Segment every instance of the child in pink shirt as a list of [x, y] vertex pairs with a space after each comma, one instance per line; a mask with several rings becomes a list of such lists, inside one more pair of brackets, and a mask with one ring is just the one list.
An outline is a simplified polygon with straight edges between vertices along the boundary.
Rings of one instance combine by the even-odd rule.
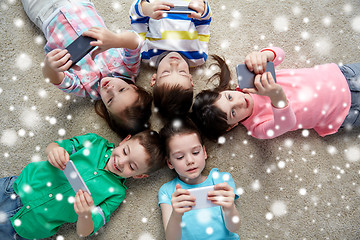
[[285, 69], [276, 71], [276, 83], [270, 73], [264, 72], [267, 61], [272, 61], [276, 67], [284, 60], [285, 54], [281, 48], [274, 47], [264, 49], [259, 52], [250, 53], [245, 59], [245, 63], [249, 70], [253, 71], [257, 74], [254, 81], [255, 88], [238, 90], [227, 90], [230, 79], [229, 70], [223, 59], [214, 56], [222, 70], [221, 76], [227, 76], [220, 79], [219, 86], [213, 90], [204, 90], [196, 96], [192, 109], [192, 118], [208, 137], [215, 139], [240, 123], [244, 125], [254, 137], [262, 139], [271, 139], [290, 131], [301, 129], [314, 129], [321, 137], [338, 132], [339, 127], [355, 125], [360, 126], [359, 110], [360, 98], [360, 63], [340, 66], [333, 63], [316, 66], [312, 68], [296, 69]]

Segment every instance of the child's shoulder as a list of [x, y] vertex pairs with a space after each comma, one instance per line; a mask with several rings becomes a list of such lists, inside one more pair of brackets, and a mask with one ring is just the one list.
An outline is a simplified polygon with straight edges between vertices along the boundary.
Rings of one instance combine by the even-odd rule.
[[215, 184], [225, 182], [233, 181], [232, 176], [230, 173], [226, 172], [221, 172], [216, 168], [212, 168], [208, 176], [213, 182]]

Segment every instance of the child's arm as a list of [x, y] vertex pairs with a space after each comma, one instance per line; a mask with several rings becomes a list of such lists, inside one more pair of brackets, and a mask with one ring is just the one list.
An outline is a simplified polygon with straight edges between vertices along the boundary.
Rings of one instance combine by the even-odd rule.
[[225, 183], [220, 183], [215, 185], [214, 187], [214, 191], [212, 191], [208, 193], [208, 199], [222, 208], [226, 228], [231, 232], [233, 232], [237, 231], [240, 227], [240, 215], [238, 211], [235, 206], [234, 199], [235, 201], [235, 195], [234, 190], [230, 187], [228, 183], [224, 182]]
[[105, 28], [99, 27], [94, 27], [85, 32], [81, 35], [91, 37], [97, 39], [97, 41], [91, 41], [90, 45], [99, 47], [91, 53], [92, 58], [94, 59], [96, 55], [107, 50], [111, 48], [119, 48], [136, 49], [141, 41], [141, 40], [137, 34], [133, 32], [127, 31], [122, 32], [118, 34], [114, 33], [109, 30]]
[[65, 76], [64, 71], [65, 71], [71, 66], [72, 62], [73, 61], [67, 61], [70, 59], [70, 55], [66, 49], [60, 50], [62, 49], [54, 49], [47, 54], [44, 61], [44, 66], [42, 69], [43, 75], [45, 78], [49, 78], [50, 82], [57, 85], [60, 84]]
[[64, 170], [67, 162], [69, 161], [69, 155], [67, 151], [63, 148], [58, 145], [57, 143], [53, 142], [49, 144], [45, 150], [46, 155], [47, 153], [49, 163], [55, 167], [61, 170]]
[[181, 239], [182, 232], [181, 225], [182, 217], [184, 213], [190, 211], [195, 204], [195, 199], [187, 190], [181, 189], [180, 184], [176, 184], [176, 191], [172, 195], [171, 201], [172, 207], [168, 204], [164, 203], [160, 204], [162, 215], [163, 223], [165, 231], [165, 235], [167, 240], [172, 239]]
[[79, 190], [75, 196], [74, 207], [75, 212], [78, 214], [77, 227], [77, 233], [80, 237], [84, 237], [90, 235], [94, 230], [94, 224], [92, 218], [92, 210], [94, 207], [94, 203], [91, 196], [86, 192]]

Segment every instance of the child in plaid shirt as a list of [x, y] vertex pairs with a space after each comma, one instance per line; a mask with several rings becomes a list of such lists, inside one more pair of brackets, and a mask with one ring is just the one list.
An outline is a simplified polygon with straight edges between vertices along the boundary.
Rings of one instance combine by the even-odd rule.
[[22, 0], [25, 11], [29, 17], [43, 32], [47, 40], [45, 47], [46, 56], [44, 61], [43, 74], [52, 83], [65, 92], [84, 97], [88, 96], [96, 101], [95, 108], [96, 112], [107, 121], [110, 127], [122, 137], [135, 133], [147, 128], [151, 110], [152, 96], [142, 88], [135, 85], [135, 79], [139, 70], [141, 59], [140, 52], [143, 43], [135, 32], [126, 31], [119, 34], [122, 40], [118, 48], [113, 48], [105, 51], [93, 58], [88, 54], [73, 67], [69, 68], [72, 64], [69, 53], [65, 48], [86, 31], [90, 29], [106, 28], [103, 20], [90, 1], [62, 0], [53, 0], [49, 1], [39, 0]]

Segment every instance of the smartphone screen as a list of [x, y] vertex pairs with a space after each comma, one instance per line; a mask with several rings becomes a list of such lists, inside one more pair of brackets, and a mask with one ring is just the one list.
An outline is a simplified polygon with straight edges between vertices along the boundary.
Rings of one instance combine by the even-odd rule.
[[92, 41], [96, 41], [96, 39], [89, 37], [80, 35], [76, 40], [75, 40], [67, 47], [66, 48], [70, 54], [70, 60], [74, 61], [70, 67], [70, 68], [74, 65], [80, 60], [95, 47], [93, 46], [91, 46], [90, 43]]
[[66, 165], [66, 167], [63, 171], [65, 175], [73, 189], [76, 194], [80, 189], [84, 191], [84, 192], [88, 192], [91, 196], [91, 194], [85, 183], [82, 178], [74, 164], [71, 160], [69, 160]]
[[[255, 88], [254, 84], [255, 74], [254, 72], [249, 71], [246, 65], [244, 64], [238, 64], [236, 67], [236, 71], [237, 75], [238, 83], [240, 89], [249, 88]], [[267, 62], [266, 68], [266, 72], [271, 72], [272, 75], [276, 83], [276, 79], [274, 66], [273, 62]]]
[[169, 14], [173, 13], [188, 14], [193, 13], [191, 12], [196, 12], [195, 10], [191, 9], [186, 6], [173, 6], [175, 7], [171, 7], [170, 10], [166, 11], [168, 10], [163, 11], [169, 13]]

